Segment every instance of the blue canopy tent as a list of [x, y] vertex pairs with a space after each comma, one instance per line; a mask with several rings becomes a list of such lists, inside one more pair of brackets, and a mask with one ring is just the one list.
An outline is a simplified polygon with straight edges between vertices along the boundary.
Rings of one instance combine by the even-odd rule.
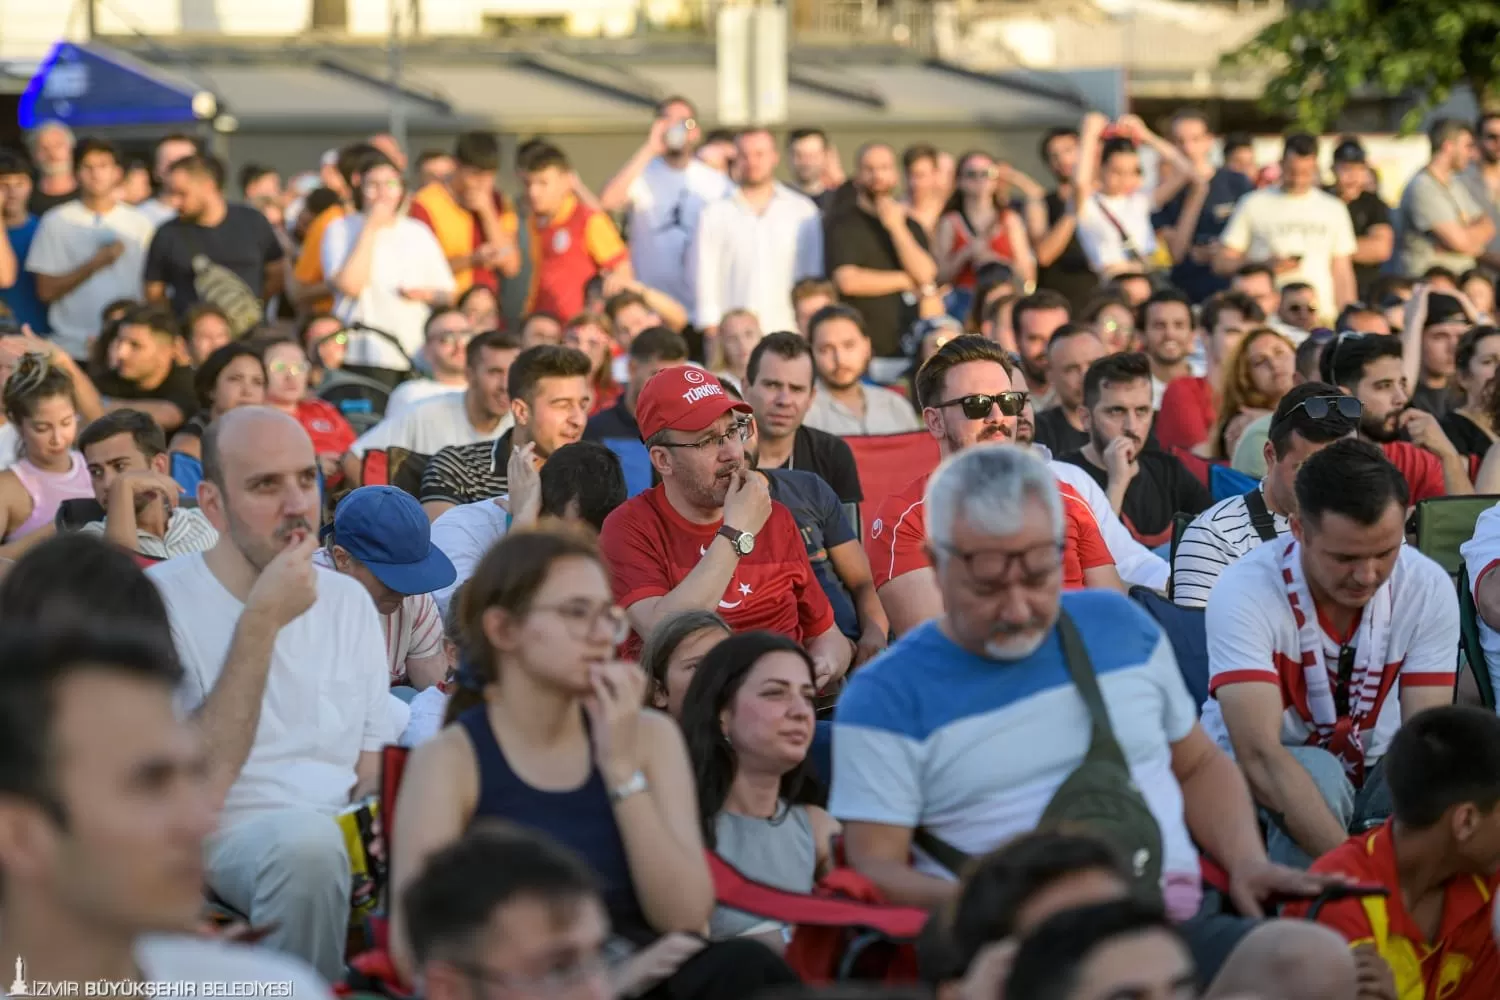
[[214, 94], [193, 83], [102, 45], [56, 44], [19, 99], [19, 125], [27, 130], [47, 121], [59, 121], [76, 130], [116, 127], [184, 126], [212, 118], [219, 111]]

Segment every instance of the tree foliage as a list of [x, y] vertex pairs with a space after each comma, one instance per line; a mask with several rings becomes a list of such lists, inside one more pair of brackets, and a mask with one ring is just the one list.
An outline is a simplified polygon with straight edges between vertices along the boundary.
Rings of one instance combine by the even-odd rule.
[[1266, 108], [1293, 115], [1303, 127], [1323, 130], [1353, 96], [1362, 94], [1409, 95], [1418, 102], [1402, 124], [1413, 128], [1427, 109], [1446, 100], [1457, 85], [1469, 84], [1483, 108], [1500, 111], [1500, 0], [1328, 0], [1315, 6], [1294, 8], [1226, 59], [1235, 66], [1265, 65], [1273, 74], [1262, 100]]

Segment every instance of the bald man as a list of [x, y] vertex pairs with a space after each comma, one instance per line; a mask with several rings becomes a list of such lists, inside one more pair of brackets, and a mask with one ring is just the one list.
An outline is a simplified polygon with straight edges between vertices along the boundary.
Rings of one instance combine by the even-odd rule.
[[[1205, 1000], [1258, 997], [1264, 1000], [1358, 1000], [1362, 980], [1374, 980], [1380, 971], [1365, 958], [1358, 962], [1342, 936], [1320, 925], [1300, 920], [1270, 920], [1259, 926], [1236, 947], [1205, 995]], [[1374, 992], [1370, 996], [1395, 996], [1392, 980], [1389, 994]], [[1377, 954], [1372, 957], [1383, 968], [1385, 964]]]
[[209, 886], [254, 926], [272, 927], [266, 945], [308, 959], [330, 983], [341, 978], [350, 899], [350, 864], [336, 817], [344, 807], [377, 789], [380, 747], [395, 740], [406, 722], [391, 710], [383, 631], [374, 605], [357, 579], [313, 566], [320, 512], [317, 458], [307, 434], [295, 419], [268, 407], [232, 410], [212, 423], [203, 438], [199, 506], [220, 535], [212, 550], [160, 562], [147, 571], [166, 603], [185, 678], [177, 700], [195, 718], [209, 747], [210, 791], [224, 805], [219, 829], [205, 845]]

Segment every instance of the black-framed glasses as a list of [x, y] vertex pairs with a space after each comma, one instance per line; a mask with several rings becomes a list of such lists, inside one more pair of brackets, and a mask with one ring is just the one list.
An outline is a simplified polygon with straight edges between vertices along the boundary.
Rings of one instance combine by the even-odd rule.
[[631, 626], [626, 611], [611, 603], [595, 604], [585, 601], [574, 602], [548, 605], [533, 605], [530, 610], [548, 612], [556, 615], [573, 638], [581, 641], [586, 640], [597, 634], [601, 620], [608, 624], [611, 642], [617, 646], [628, 637]]
[[508, 991], [532, 995], [549, 996], [565, 993], [589, 979], [605, 975], [609, 966], [603, 955], [595, 953], [580, 957], [537, 976], [527, 976], [495, 971], [476, 963], [455, 963], [456, 967], [467, 976], [479, 983]]
[[1002, 415], [1008, 417], [1017, 417], [1022, 413], [1029, 399], [1029, 392], [1013, 390], [994, 394], [973, 394], [933, 404], [937, 409], [960, 406], [965, 417], [971, 420], [981, 420], [987, 418], [994, 407], [998, 406]]
[[717, 451], [732, 441], [745, 442], [749, 437], [750, 422], [746, 420], [738, 420], [725, 433], [709, 436], [693, 442], [661, 442], [659, 446], [671, 449], [690, 449], [702, 452], [710, 449]]
[[1346, 395], [1336, 396], [1315, 396], [1301, 401], [1287, 413], [1288, 419], [1299, 410], [1303, 410], [1312, 421], [1322, 421], [1335, 413], [1344, 420], [1352, 424], [1358, 422], [1362, 414], [1362, 403], [1355, 397]]
[[974, 588], [981, 593], [996, 591], [1013, 582], [1015, 568], [1019, 567], [1019, 582], [1025, 586], [1040, 586], [1061, 569], [1064, 545], [1057, 542], [1047, 542], [1019, 551], [992, 550], [964, 551], [950, 544], [938, 542], [933, 546], [949, 557], [959, 561]]

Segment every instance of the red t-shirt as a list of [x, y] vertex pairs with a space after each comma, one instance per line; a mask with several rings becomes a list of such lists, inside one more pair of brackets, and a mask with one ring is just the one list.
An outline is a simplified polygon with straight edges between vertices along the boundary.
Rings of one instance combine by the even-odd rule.
[[1412, 506], [1428, 498], [1445, 496], [1447, 492], [1441, 461], [1436, 455], [1409, 442], [1399, 441], [1380, 444], [1382, 450], [1389, 461], [1401, 471], [1407, 483], [1410, 495], [1409, 501]]
[[1180, 377], [1171, 381], [1166, 387], [1154, 427], [1158, 443], [1163, 450], [1176, 447], [1191, 449], [1208, 439], [1216, 418], [1212, 386], [1205, 377]]
[[319, 455], [329, 454], [344, 455], [354, 443], [356, 436], [352, 428], [336, 407], [324, 400], [312, 398], [300, 401], [297, 405], [296, 417], [311, 438], [315, 453]]
[[[866, 546], [877, 588], [902, 575], [930, 566], [925, 549], [924, 493], [930, 473], [913, 481], [884, 501], [871, 524]], [[1087, 502], [1066, 483], [1058, 481], [1057, 486], [1062, 499], [1065, 521], [1065, 547], [1063, 559], [1063, 588], [1069, 590], [1085, 588], [1084, 570], [1114, 563]]]
[[[752, 552], [742, 558], [716, 609], [736, 631], [766, 630], [786, 635], [804, 644], [835, 627], [834, 613], [811, 567], [803, 539], [788, 508], [774, 501], [770, 518], [757, 534]], [[680, 584], [696, 566], [724, 523], [700, 524], [689, 521], [673, 509], [661, 484], [627, 501], [606, 518], [600, 538], [601, 549], [610, 571], [616, 602], [627, 609], [640, 600], [664, 596]], [[642, 638], [633, 633], [625, 643], [624, 654], [638, 656]]]
[[[1428, 1000], [1489, 1000], [1500, 995], [1500, 956], [1491, 933], [1491, 900], [1500, 885], [1500, 876], [1458, 875], [1445, 883], [1443, 911], [1436, 941], [1428, 942], [1403, 905], [1390, 822], [1377, 829], [1353, 837], [1315, 861], [1310, 870], [1315, 873], [1337, 873], [1390, 889], [1390, 895], [1331, 901], [1320, 910], [1317, 922], [1339, 933], [1352, 945], [1372, 942], [1394, 972], [1398, 997]], [[1302, 919], [1310, 909], [1307, 902], [1288, 906], [1282, 916]]]

